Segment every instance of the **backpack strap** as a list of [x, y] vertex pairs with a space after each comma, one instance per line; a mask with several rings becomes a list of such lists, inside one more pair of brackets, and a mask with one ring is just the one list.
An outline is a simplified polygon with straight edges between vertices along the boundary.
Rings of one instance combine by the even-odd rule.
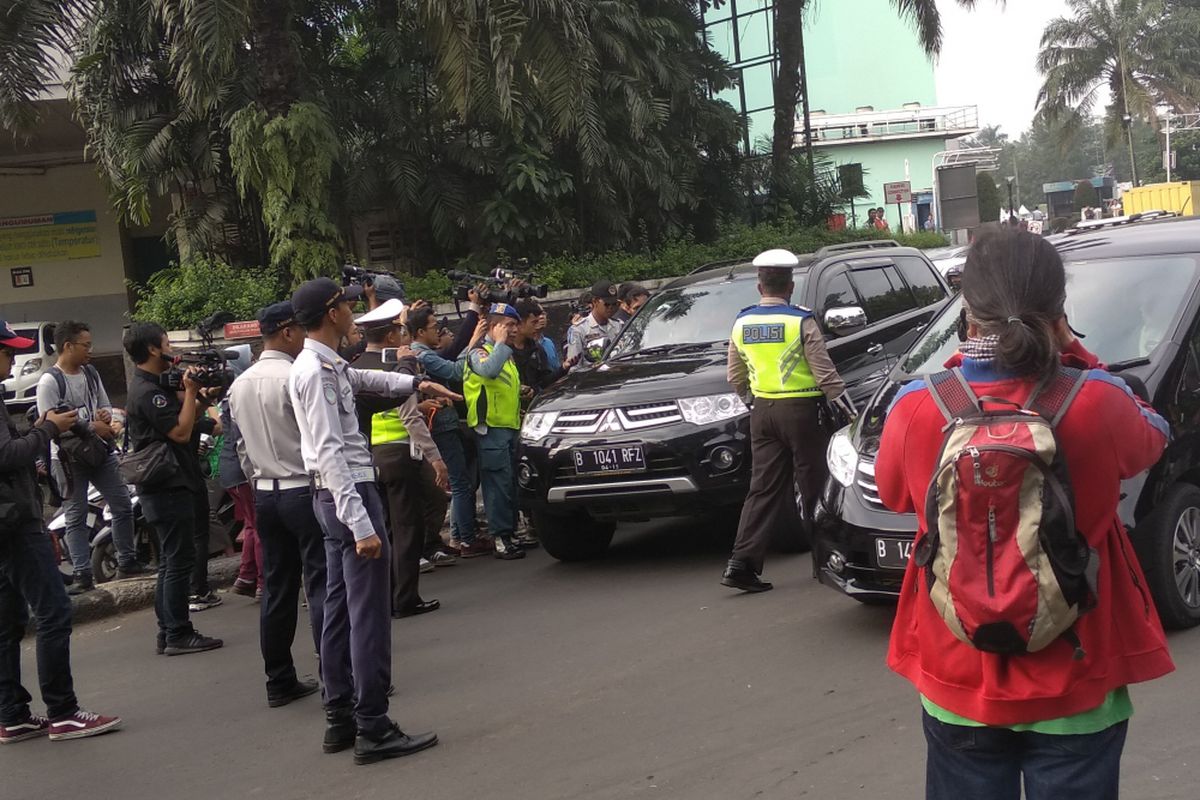
[[[59, 394], [58, 402], [62, 403], [66, 400], [67, 389], [65, 377], [60, 368], [56, 365], [51, 365], [49, 371], [56, 383]], [[47, 410], [40, 410], [43, 414]]]
[[1049, 421], [1052, 427], [1057, 426], [1082, 388], [1087, 379], [1087, 371], [1061, 366], [1054, 375], [1037, 386], [1024, 407]]
[[981, 412], [979, 401], [958, 367], [929, 376], [926, 381], [935, 402], [948, 423], [966, 416], [975, 416]]

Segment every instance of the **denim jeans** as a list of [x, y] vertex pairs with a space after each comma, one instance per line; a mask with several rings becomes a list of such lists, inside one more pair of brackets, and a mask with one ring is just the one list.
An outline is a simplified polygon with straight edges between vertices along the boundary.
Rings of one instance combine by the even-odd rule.
[[164, 635], [168, 644], [178, 642], [194, 631], [189, 618], [188, 599], [190, 578], [196, 558], [194, 536], [197, 500], [197, 494], [184, 488], [168, 491], [142, 495], [140, 499], [146, 520], [155, 530], [159, 543], [159, 564], [155, 600], [155, 606], [160, 634]]
[[479, 460], [485, 510], [491, 536], [511, 536], [515, 530], [517, 507], [517, 487], [515, 473], [515, 463], [519, 430], [490, 427], [486, 433], [478, 438]]
[[207, 484], [199, 492], [188, 492], [192, 499], [191, 511], [193, 520], [191, 529], [193, 543], [192, 550], [194, 554], [190, 579], [190, 594], [196, 596], [206, 596], [211, 592], [208, 580], [208, 560], [210, 549], [211, 528], [210, 507], [210, 500]]
[[87, 523], [89, 485], [95, 486], [105, 500], [112, 516], [112, 536], [120, 567], [127, 567], [136, 563], [137, 555], [134, 540], [134, 522], [130, 494], [119, 474], [117, 456], [112, 453], [102, 466], [93, 470], [75, 463], [70, 464], [73, 471], [73, 487], [70, 497], [64, 499], [63, 507], [66, 521], [66, 543], [75, 574], [91, 573], [91, 559], [90, 530]]
[[451, 531], [454, 538], [464, 544], [474, 543], [476, 537], [475, 494], [475, 486], [470, 474], [460, 431], [457, 428], [433, 434], [433, 438], [448, 469], [451, 489]]
[[78, 709], [70, 665], [70, 640], [72, 628], [72, 607], [54, 556], [50, 540], [37, 523], [0, 533], [0, 724], [11, 725], [22, 721], [29, 716], [31, 696], [20, 682], [21, 643], [29, 618], [28, 608], [32, 608], [37, 626], [36, 652], [39, 682], [48, 717], [53, 720], [70, 715]]
[[1128, 722], [1122, 722], [1098, 733], [1081, 735], [1061, 735], [1011, 731], [1007, 729], [967, 727], [942, 723], [923, 711], [923, 726], [928, 746], [926, 800], [1020, 800], [1023, 776], [1026, 800], [1062, 800], [1066, 798], [1086, 798], [1090, 800], [1118, 800], [1120, 760], [1126, 737]]

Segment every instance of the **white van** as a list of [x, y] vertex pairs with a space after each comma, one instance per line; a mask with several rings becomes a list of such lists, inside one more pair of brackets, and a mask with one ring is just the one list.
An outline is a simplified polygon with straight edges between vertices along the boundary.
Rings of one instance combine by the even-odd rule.
[[36, 404], [37, 385], [42, 375], [47, 372], [56, 360], [54, 353], [54, 337], [56, 322], [9, 322], [16, 335], [34, 340], [33, 346], [16, 352], [11, 377], [2, 383], [4, 403], [12, 411], [22, 411]]

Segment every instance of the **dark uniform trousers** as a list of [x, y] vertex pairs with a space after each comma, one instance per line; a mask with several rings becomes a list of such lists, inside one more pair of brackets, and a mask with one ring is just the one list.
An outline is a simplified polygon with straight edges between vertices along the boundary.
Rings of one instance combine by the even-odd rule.
[[366, 481], [355, 486], [382, 545], [380, 558], [368, 559], [358, 556], [353, 532], [337, 518], [333, 496], [328, 489], [317, 490], [313, 498], [313, 509], [324, 533], [327, 574], [327, 586], [321, 644], [320, 668], [327, 706], [331, 708], [353, 707], [358, 730], [377, 735], [390, 726], [387, 695], [391, 680], [390, 548], [386, 534], [383, 506], [376, 483]]
[[743, 561], [757, 573], [761, 572], [766, 551], [778, 531], [801, 524], [795, 501], [795, 486], [799, 486], [807, 508], [811, 509], [822, 489], [826, 475], [825, 454], [827, 439], [819, 422], [818, 400], [808, 398], [762, 399], [756, 398], [751, 411], [752, 474], [750, 488], [743, 507], [732, 558]]
[[257, 529], [262, 546], [264, 585], [261, 607], [260, 643], [266, 672], [268, 693], [285, 692], [293, 687], [298, 679], [292, 655], [292, 648], [298, 622], [298, 594], [303, 584], [309, 608], [310, 631], [315, 653], [320, 653], [327, 579], [324, 534], [313, 510], [312, 490], [308, 487], [285, 490], [257, 490], [255, 494]]
[[378, 482], [385, 496], [392, 539], [392, 610], [399, 612], [408, 610], [421, 601], [419, 594], [419, 578], [420, 560], [426, 547], [427, 536], [431, 530], [435, 536], [440, 532], [448, 507], [447, 495], [436, 485], [434, 469], [422, 459], [413, 459], [408, 443], [375, 445], [372, 450], [373, 459], [378, 471]]

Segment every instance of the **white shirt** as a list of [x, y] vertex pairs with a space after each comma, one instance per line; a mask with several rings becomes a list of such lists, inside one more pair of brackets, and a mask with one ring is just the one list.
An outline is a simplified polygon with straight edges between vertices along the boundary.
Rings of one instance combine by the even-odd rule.
[[281, 351], [265, 350], [257, 361], [233, 382], [229, 393], [230, 411], [238, 433], [237, 450], [245, 475], [251, 479], [273, 479], [280, 480], [304, 478], [308, 475], [301, 453], [301, 438], [288, 387], [293, 358]]
[[372, 458], [365, 437], [360, 433], [354, 395], [362, 390], [385, 396], [402, 397], [414, 392], [419, 382], [415, 377], [398, 373], [354, 369], [334, 351], [313, 339], [306, 339], [303, 351], [291, 367], [289, 389], [295, 418], [300, 432], [301, 452], [306, 473], [319, 475], [324, 485], [332, 494], [338, 519], [351, 530], [357, 541], [377, 534], [358, 493], [352, 470], [372, 469]]

